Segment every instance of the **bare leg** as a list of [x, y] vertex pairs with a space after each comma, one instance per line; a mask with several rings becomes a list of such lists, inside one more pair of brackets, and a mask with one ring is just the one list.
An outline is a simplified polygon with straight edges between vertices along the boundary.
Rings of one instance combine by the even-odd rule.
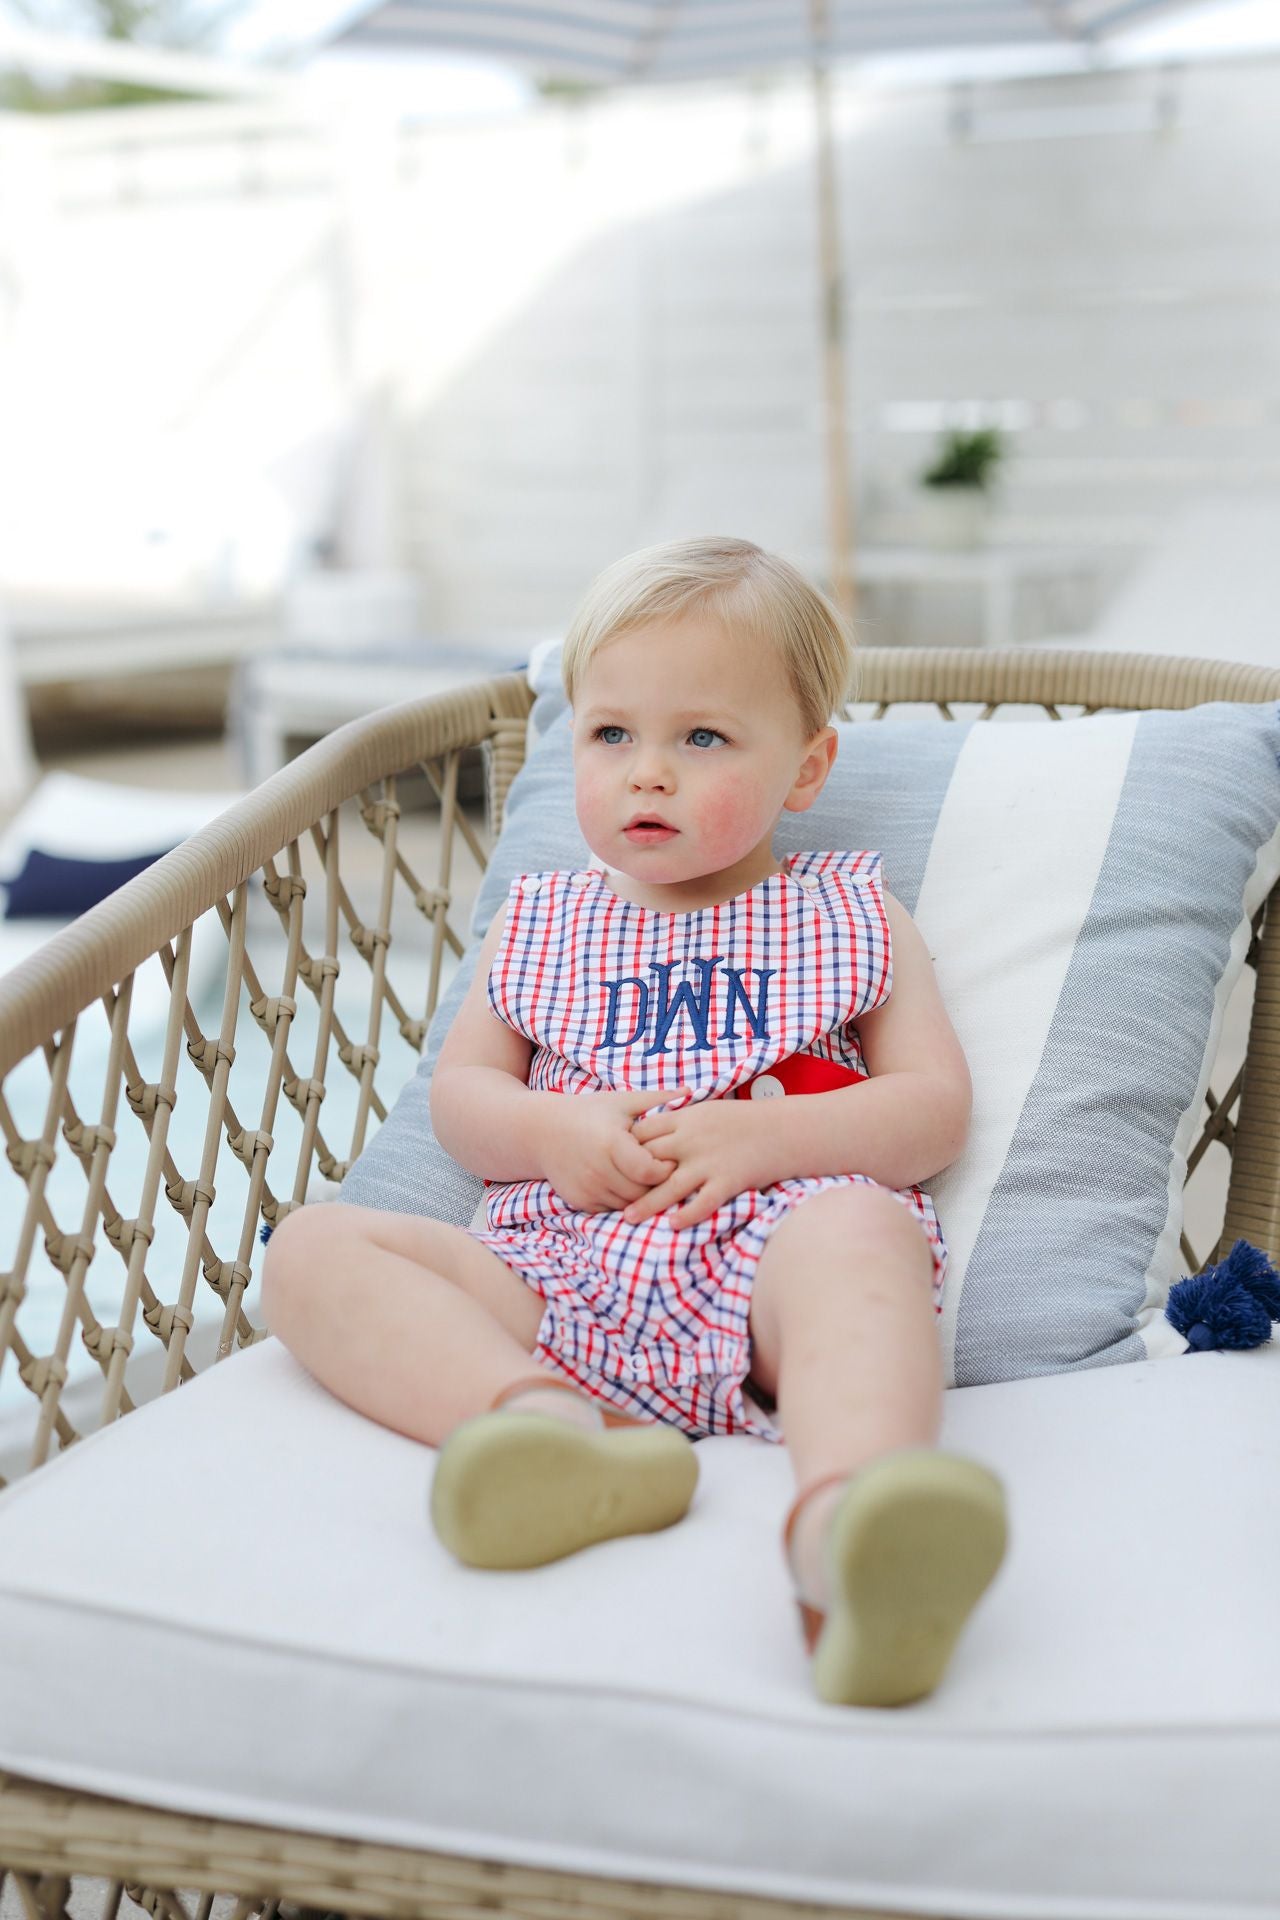
[[[456, 1557], [472, 1567], [536, 1566], [611, 1537], [672, 1525], [688, 1508], [698, 1475], [690, 1441], [673, 1429], [651, 1426], [607, 1433], [599, 1406], [532, 1361], [543, 1303], [502, 1261], [463, 1231], [440, 1223], [333, 1203], [289, 1214], [271, 1239], [262, 1300], [268, 1323], [316, 1379], [357, 1411], [441, 1451], [431, 1480], [430, 1515], [437, 1535]], [[484, 1420], [498, 1395], [516, 1382], [533, 1383]]]
[[[750, 1320], [754, 1377], [776, 1398], [799, 1491], [833, 1474], [849, 1475], [891, 1449], [934, 1446], [940, 1428], [942, 1373], [932, 1296], [932, 1257], [923, 1231], [899, 1202], [869, 1186], [820, 1192], [788, 1216], [771, 1235], [756, 1272]], [[802, 1590], [818, 1605], [826, 1599], [821, 1543], [842, 1489], [837, 1485], [815, 1496], [801, 1511], [793, 1543], [793, 1559]]]
[[780, 1225], [761, 1260], [753, 1299], [754, 1371], [766, 1388], [776, 1391], [799, 1490], [835, 1475], [836, 1481], [793, 1507], [790, 1557], [810, 1649], [815, 1690], [828, 1703], [893, 1708], [923, 1697], [937, 1687], [964, 1624], [1001, 1564], [1006, 1532], [1003, 1490], [988, 1468], [936, 1450], [941, 1408], [941, 1364], [931, 1294], [932, 1258], [925, 1235], [900, 1202], [872, 1187], [818, 1193]]
[[[459, 1423], [489, 1408], [504, 1387], [540, 1372], [532, 1359], [543, 1303], [495, 1254], [452, 1225], [336, 1203], [302, 1208], [286, 1217], [270, 1240], [263, 1281], [263, 1309], [269, 1327], [324, 1386], [362, 1414], [430, 1446], [438, 1446]], [[509, 1403], [599, 1425], [599, 1414], [583, 1398], [547, 1373], [547, 1391]]]

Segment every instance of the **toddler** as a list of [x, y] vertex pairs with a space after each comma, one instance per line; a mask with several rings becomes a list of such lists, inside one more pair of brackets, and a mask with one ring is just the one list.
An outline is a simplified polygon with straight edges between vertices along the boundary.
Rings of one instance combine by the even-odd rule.
[[936, 1323], [947, 1253], [932, 1203], [920, 1186], [960, 1153], [971, 1113], [970, 1077], [919, 930], [883, 884], [879, 854], [814, 851], [779, 861], [771, 844], [781, 814], [811, 808], [833, 765], [853, 654], [837, 613], [790, 565], [744, 541], [702, 538], [649, 549], [618, 561], [594, 583], [565, 640], [562, 671], [572, 713], [577, 818], [595, 865], [519, 876], [488, 930], [468, 994], [445, 1039], [430, 1089], [433, 1126], [444, 1149], [486, 1182], [486, 1228], [468, 1228], [337, 1204], [288, 1214], [270, 1241], [262, 1295], [267, 1322], [320, 1381], [358, 1410], [440, 1450], [430, 1503], [438, 1537], [472, 1567], [536, 1566], [609, 1538], [678, 1522], [694, 1495], [697, 1437], [740, 1433], [787, 1443], [797, 1488], [783, 1534], [819, 1697], [834, 1703], [890, 1707], [927, 1695], [1004, 1553], [1001, 1484], [977, 1463], [937, 1450], [942, 1386]]

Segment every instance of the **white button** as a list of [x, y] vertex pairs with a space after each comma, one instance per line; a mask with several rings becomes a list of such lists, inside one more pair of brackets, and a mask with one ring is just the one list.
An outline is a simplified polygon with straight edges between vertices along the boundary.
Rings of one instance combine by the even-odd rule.
[[781, 1097], [785, 1097], [785, 1089], [780, 1080], [770, 1074], [764, 1074], [755, 1078], [750, 1085], [750, 1095], [752, 1099]]
[[576, 886], [583, 886], [589, 884], [593, 876], [590, 872], [577, 871], [572, 876], [572, 884]]
[[818, 875], [807, 873], [799, 876], [799, 884], [807, 890], [811, 890], [819, 886], [820, 880]]
[[527, 877], [521, 882], [521, 891], [528, 894], [536, 894], [540, 889], [541, 882], [535, 878]]

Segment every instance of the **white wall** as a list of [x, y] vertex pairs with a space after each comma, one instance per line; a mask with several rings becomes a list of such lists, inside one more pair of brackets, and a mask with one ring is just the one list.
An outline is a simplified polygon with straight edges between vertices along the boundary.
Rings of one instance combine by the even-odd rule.
[[[594, 569], [627, 547], [692, 529], [738, 530], [779, 546], [819, 573], [825, 552], [816, 247], [808, 97], [798, 86], [687, 91], [550, 108], [504, 124], [407, 131], [354, 120], [335, 134], [279, 109], [174, 109], [49, 131], [48, 218], [38, 250], [28, 227], [0, 256], [25, 296], [0, 329], [0, 396], [43, 391], [50, 316], [83, 413], [97, 391], [182, 434], [217, 433], [321, 501], [341, 418], [364, 407], [361, 471], [375, 476], [378, 513], [331, 503], [349, 547], [419, 569], [433, 623], [455, 631], [557, 626]], [[997, 521], [1001, 539], [1094, 547], [1110, 582], [1189, 497], [1277, 483], [1280, 462], [1280, 63], [1258, 61], [874, 93], [843, 83], [838, 94], [852, 440], [863, 535], [884, 541], [910, 532], [913, 478], [944, 420], [995, 419], [1011, 429], [1015, 450]], [[0, 221], [14, 177], [9, 145], [0, 140]]]
[[[1008, 541], [1096, 546], [1113, 577], [1187, 497], [1280, 478], [1280, 246], [1280, 66], [1257, 64], [1003, 84], [972, 90], [973, 134], [961, 138], [951, 123], [963, 99], [942, 89], [858, 98], [847, 90], [840, 159], [853, 446], [864, 534], [890, 540], [910, 531], [913, 480], [944, 420], [995, 419], [1010, 427], [1015, 445], [998, 527]], [[464, 234], [439, 213], [457, 144], [423, 136], [421, 181], [404, 189], [406, 224], [432, 234], [419, 288], [424, 328], [435, 300], [464, 298], [491, 261], [551, 230], [559, 259], [497, 334], [485, 332], [442, 390], [424, 393], [405, 439], [410, 482], [404, 534], [446, 619], [561, 616], [585, 574], [626, 546], [699, 527], [745, 530], [821, 569], [825, 550], [815, 224], [810, 156], [783, 97], [736, 96], [705, 145], [688, 105], [594, 109], [553, 173], [545, 128], [527, 128], [502, 182], [482, 181], [479, 216]], [[631, 170], [642, 147], [683, 154], [690, 184], [722, 162], [717, 184], [568, 245], [593, 170], [601, 190], [626, 129]]]

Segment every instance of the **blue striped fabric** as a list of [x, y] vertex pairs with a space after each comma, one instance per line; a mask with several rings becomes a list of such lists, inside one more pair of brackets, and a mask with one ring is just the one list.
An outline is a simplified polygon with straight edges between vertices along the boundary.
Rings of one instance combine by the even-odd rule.
[[[842, 725], [838, 762], [810, 812], [783, 815], [774, 838], [778, 855], [837, 846], [880, 851], [887, 887], [918, 919], [974, 1076], [976, 1120], [964, 1156], [929, 1185], [951, 1252], [944, 1331], [949, 1379], [966, 1384], [1136, 1359], [1185, 1344], [1162, 1344], [1162, 1301], [1185, 1269], [1179, 1257], [1182, 1176], [1225, 1003], [1242, 965], [1250, 917], [1280, 872], [1280, 716], [1274, 708], [1219, 704], [1177, 713], [974, 724], [915, 718]], [[537, 738], [509, 796], [507, 821], [479, 893], [468, 951], [433, 1020], [420, 1070], [347, 1179], [344, 1199], [470, 1224], [483, 1188], [444, 1155], [431, 1134], [426, 1088], [442, 1036], [467, 987], [479, 940], [516, 874], [591, 864], [574, 818], [569, 717], [549, 677], [535, 712]]]
[[[1280, 788], [1276, 759], [1280, 729], [1274, 709], [1209, 705], [1188, 713], [1152, 712], [1139, 722], [1089, 912], [1074, 948], [1046, 1041], [1043, 1064], [1033, 1081], [968, 1266], [955, 1343], [955, 1377], [962, 1383], [1143, 1358], [1147, 1351], [1139, 1325], [1150, 1284], [1156, 1309], [1186, 1269], [1170, 1248], [1172, 1270], [1158, 1271], [1160, 1239], [1169, 1229], [1168, 1180], [1174, 1128], [1194, 1106], [1222, 986], [1240, 972], [1230, 968], [1232, 937], [1242, 931], [1242, 900], [1262, 850], [1264, 875], [1275, 881]], [[1055, 1303], [1047, 1317], [1036, 1295], [1046, 1283]]]
[[824, 33], [815, 36], [812, 0], [685, 0], [677, 7], [664, 0], [465, 0], [383, 0], [356, 10], [335, 40], [335, 44], [467, 51], [514, 63], [546, 76], [601, 85], [717, 77], [805, 64], [821, 59], [975, 46], [1021, 44], [1078, 44], [1101, 39], [1167, 7], [1168, 0], [1060, 0], [1050, 9], [1040, 0], [827, 0]]

